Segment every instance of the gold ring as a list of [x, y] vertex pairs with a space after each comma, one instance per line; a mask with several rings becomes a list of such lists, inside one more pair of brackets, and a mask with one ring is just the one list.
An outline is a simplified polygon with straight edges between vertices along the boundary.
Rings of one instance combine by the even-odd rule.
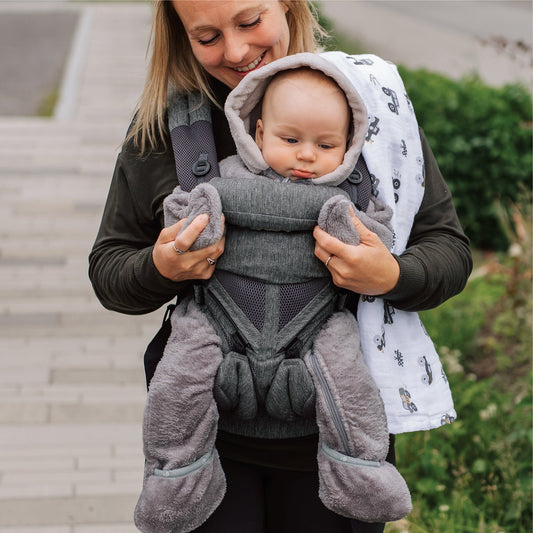
[[327, 268], [330, 261], [333, 256], [334, 255], [330, 255], [325, 262], [325, 265]]

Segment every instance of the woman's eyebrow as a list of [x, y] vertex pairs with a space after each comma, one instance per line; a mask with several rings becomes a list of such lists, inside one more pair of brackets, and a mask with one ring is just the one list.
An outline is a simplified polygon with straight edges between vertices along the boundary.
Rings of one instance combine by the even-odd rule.
[[[261, 3], [254, 6], [248, 7], [243, 9], [233, 16], [232, 20], [234, 21], [240, 18], [244, 18], [249, 15], [259, 12], [263, 13], [266, 9], [265, 3]], [[212, 29], [212, 25], [205, 24], [201, 24], [190, 29], [190, 33], [198, 32], [210, 29]]]

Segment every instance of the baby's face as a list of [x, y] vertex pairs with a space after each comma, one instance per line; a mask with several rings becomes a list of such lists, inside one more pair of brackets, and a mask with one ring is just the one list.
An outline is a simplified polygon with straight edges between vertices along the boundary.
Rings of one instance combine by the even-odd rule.
[[267, 164], [279, 174], [293, 180], [318, 178], [335, 170], [342, 162], [346, 151], [350, 114], [344, 95], [337, 89], [327, 84], [306, 82], [306, 80], [292, 78], [283, 81], [267, 96], [263, 108], [263, 115], [256, 126], [256, 141]]

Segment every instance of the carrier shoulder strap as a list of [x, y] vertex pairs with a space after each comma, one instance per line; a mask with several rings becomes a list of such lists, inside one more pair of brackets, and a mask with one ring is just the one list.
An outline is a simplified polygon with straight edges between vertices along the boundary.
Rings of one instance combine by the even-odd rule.
[[178, 179], [181, 189], [188, 192], [198, 185], [220, 175], [218, 165], [218, 161], [214, 139], [210, 105], [197, 91], [189, 94], [174, 94], [169, 97], [168, 118], [169, 128]]

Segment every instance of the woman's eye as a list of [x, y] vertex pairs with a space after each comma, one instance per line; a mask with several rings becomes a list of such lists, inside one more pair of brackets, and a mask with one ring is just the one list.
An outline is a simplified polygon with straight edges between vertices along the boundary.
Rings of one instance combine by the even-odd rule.
[[258, 25], [262, 22], [262, 19], [260, 15], [257, 19], [250, 23], [244, 23], [240, 25], [243, 28], [250, 28], [254, 27]]
[[203, 45], [207, 45], [212, 44], [215, 42], [219, 35], [218, 34], [208, 39], [199, 39], [197, 40], [199, 44]]

